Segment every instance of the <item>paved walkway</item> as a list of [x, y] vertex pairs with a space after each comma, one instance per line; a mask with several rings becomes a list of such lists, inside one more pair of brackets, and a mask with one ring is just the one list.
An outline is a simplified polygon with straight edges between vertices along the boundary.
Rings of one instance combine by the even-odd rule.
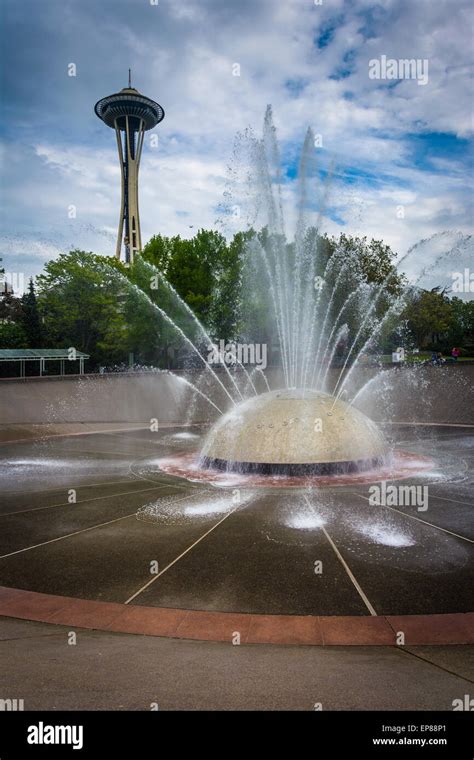
[[23, 698], [25, 710], [150, 710], [153, 702], [162, 710], [313, 710], [318, 702], [324, 710], [452, 710], [452, 701], [474, 691], [474, 647], [321, 647], [261, 646], [186, 641], [75, 629], [76, 645], [69, 645], [71, 628], [3, 618], [0, 629], [0, 656], [2, 660], [2, 698]]

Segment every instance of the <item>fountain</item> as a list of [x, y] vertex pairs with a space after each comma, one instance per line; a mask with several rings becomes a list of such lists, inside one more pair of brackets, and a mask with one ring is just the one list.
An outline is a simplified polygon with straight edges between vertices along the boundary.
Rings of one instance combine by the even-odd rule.
[[[312, 193], [315, 188], [315, 154], [313, 133], [308, 129], [299, 164], [296, 231], [292, 243], [288, 242], [283, 214], [282, 181], [276, 135], [271, 111], [268, 107], [261, 139], [249, 131], [237, 137], [222, 214], [224, 224], [234, 217], [232, 209], [239, 208], [239, 226], [246, 208], [246, 229], [262, 231], [250, 235], [245, 249], [243, 275], [245, 302], [242, 306], [245, 343], [255, 346], [259, 326], [251, 307], [257, 301], [266, 320], [268, 350], [274, 347], [280, 372], [272, 388], [263, 369], [259, 373], [266, 385], [257, 389], [257, 368], [250, 372], [235, 356], [230, 363], [222, 348], [226, 340], [212, 336], [159, 270], [139, 256], [135, 263], [135, 284], [131, 284], [122, 274], [115, 275], [171, 328], [203, 371], [197, 382], [176, 376], [193, 393], [187, 416], [189, 424], [199, 396], [217, 415], [199, 453], [183, 454], [179, 462], [160, 461], [160, 468], [187, 478], [215, 482], [212, 472], [254, 477], [253, 483], [300, 485], [325, 482], [355, 482], [362, 476], [368, 481], [414, 473], [407, 453], [398, 452], [370, 416], [356, 406], [386, 373], [377, 359], [378, 344], [382, 336], [393, 333], [410, 293], [448, 254], [438, 243], [434, 262], [407, 281], [399, 271], [401, 264], [409, 270], [417, 251], [416, 245], [394, 265], [391, 261], [370, 278], [356, 249], [334, 243], [330, 246], [319, 230], [328, 200], [330, 173], [319, 184], [320, 195], [315, 212]], [[354, 383], [357, 371], [364, 368], [369, 352], [377, 371], [368, 379]], [[173, 320], [163, 304], [170, 302], [180, 311], [181, 319]], [[148, 290], [151, 279], [160, 282], [162, 299]], [[417, 456], [418, 472], [432, 464]], [[464, 237], [455, 237], [458, 250], [464, 245]], [[206, 377], [212, 385], [204, 388]]]
[[[337, 475], [372, 470], [389, 460], [389, 447], [375, 423], [340, 396], [346, 394], [344, 373], [351, 358], [351, 368], [379, 333], [385, 321], [400, 308], [402, 301], [397, 298], [378, 318], [374, 318], [385, 288], [393, 278], [393, 271], [388, 272], [381, 285], [371, 287], [366, 282], [356, 257], [338, 249], [326, 259], [317, 242], [318, 228], [312, 231], [306, 219], [311, 169], [314, 158], [314, 139], [309, 129], [304, 143], [299, 168], [298, 217], [294, 242], [288, 246], [284, 230], [278, 150], [271, 111], [268, 107], [265, 118], [263, 136], [259, 141], [248, 132], [238, 145], [248, 158], [247, 179], [257, 190], [260, 210], [264, 210], [265, 236], [253, 238], [247, 252], [248, 283], [268, 292], [267, 312], [272, 314], [284, 380], [284, 389], [267, 392], [239, 402], [216, 422], [206, 439], [199, 458], [200, 467], [238, 473], [285, 476]], [[329, 394], [328, 374], [336, 352], [343, 340], [347, 345], [342, 369]], [[360, 317], [350, 343], [347, 317]], [[235, 204], [235, 188], [227, 190], [227, 204]], [[259, 265], [264, 279], [251, 276]], [[320, 207], [318, 225], [324, 209], [323, 202]]]
[[201, 466], [233, 472], [292, 476], [341, 474], [371, 469], [384, 463], [389, 450], [380, 431], [369, 418], [345, 402], [321, 391], [286, 391], [268, 392], [241, 404], [223, 416], [212, 428], [201, 452]]
[[[316, 174], [314, 143], [308, 132], [300, 164], [295, 236], [286, 235], [282, 209], [286, 188], [281, 179], [275, 134], [268, 110], [261, 140], [248, 133], [239, 139], [231, 176], [245, 181], [228, 184], [223, 220], [256, 232], [246, 235], [236, 335], [221, 335], [202, 323], [161, 272], [139, 254], [127, 272], [98, 257], [94, 262], [126, 315], [137, 313], [152, 323], [150, 333], [180, 352], [184, 370], [174, 372], [147, 367], [117, 376], [84, 376], [76, 383], [31, 383], [29, 413], [54, 423], [80, 422], [81, 432], [13, 445], [0, 467], [9, 472], [7, 528], [3, 539], [5, 582], [24, 590], [60, 594], [60, 611], [66, 597], [79, 596], [82, 622], [84, 589], [97, 602], [126, 603], [125, 621], [135, 613], [148, 626], [150, 607], [157, 607], [158, 629], [182, 613], [179, 637], [196, 614], [197, 628], [187, 628], [189, 637], [202, 638], [203, 611], [225, 615], [209, 634], [230, 642], [241, 626], [240, 613], [265, 616], [241, 629], [256, 632], [256, 641], [316, 643], [321, 629], [326, 643], [347, 643], [347, 631], [356, 632], [350, 643], [363, 643], [369, 627], [377, 644], [384, 625], [384, 642], [395, 646], [395, 631], [409, 630], [409, 622], [392, 626], [382, 616], [438, 614], [426, 624], [429, 644], [459, 625], [456, 641], [465, 642], [461, 613], [472, 611], [470, 489], [469, 468], [472, 458], [471, 367], [394, 366], [379, 355], [399, 342], [400, 314], [414, 286], [426, 287], [432, 272], [464, 272], [472, 241], [461, 234], [439, 236], [416, 246], [397, 263], [407, 279], [377, 250], [369, 268], [350, 237], [336, 242], [321, 235], [321, 223], [328, 200], [329, 179]], [[266, 346], [262, 366], [243, 359], [253, 353], [225, 348], [237, 338], [245, 348]], [[61, 505], [57, 492], [82, 487], [77, 508]], [[26, 399], [23, 383], [6, 409], [16, 416]], [[46, 504], [29, 510], [30, 490], [39, 491]], [[71, 573], [57, 572], [72, 555]], [[318, 186], [322, 192], [316, 211], [312, 199]], [[332, 639], [339, 615], [342, 635]], [[371, 629], [366, 616], [379, 616]], [[454, 613], [447, 623], [439, 616]]]

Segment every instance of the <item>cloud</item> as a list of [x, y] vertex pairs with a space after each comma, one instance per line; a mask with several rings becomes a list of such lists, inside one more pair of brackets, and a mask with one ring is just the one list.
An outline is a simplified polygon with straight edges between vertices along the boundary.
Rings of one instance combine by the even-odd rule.
[[[74, 245], [112, 254], [119, 207], [120, 175], [113, 133], [96, 118], [92, 108], [97, 99], [124, 86], [130, 65], [135, 87], [162, 103], [167, 117], [154, 131], [159, 135], [158, 149], [146, 142], [141, 169], [140, 213], [144, 240], [156, 233], [191, 235], [200, 227], [213, 227], [226, 185], [227, 167], [232, 158], [234, 135], [251, 125], [258, 133], [267, 103], [273, 104], [285, 169], [284, 197], [289, 221], [295, 221], [296, 166], [307, 125], [323, 138], [315, 157], [323, 174], [336, 161], [324, 227], [329, 233], [349, 232], [382, 238], [402, 254], [418, 240], [449, 227], [468, 232], [472, 219], [472, 204], [468, 192], [472, 130], [469, 67], [471, 12], [469, 0], [357, 0], [332, 0], [317, 6], [308, 0], [238, 0], [161, 0], [157, 6], [125, 0], [52, 0], [26, 6], [5, 0], [4, 93], [6, 120], [1, 134], [4, 153], [6, 194], [0, 255], [35, 274], [45, 258]], [[368, 61], [381, 56], [428, 59], [429, 83], [422, 88], [414, 81], [392, 82], [368, 79]], [[78, 76], [68, 77], [67, 65], [75, 62]], [[67, 215], [71, 204], [77, 208], [76, 220]], [[240, 65], [240, 76], [232, 75], [235, 62]], [[405, 207], [401, 219], [397, 207]]]

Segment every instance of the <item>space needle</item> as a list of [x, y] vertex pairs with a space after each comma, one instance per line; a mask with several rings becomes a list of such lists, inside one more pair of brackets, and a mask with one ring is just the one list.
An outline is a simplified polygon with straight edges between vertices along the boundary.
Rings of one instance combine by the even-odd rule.
[[141, 237], [138, 200], [138, 174], [145, 132], [155, 127], [164, 117], [164, 110], [159, 104], [147, 97], [131, 86], [131, 73], [129, 69], [129, 84], [119, 92], [100, 99], [95, 106], [95, 113], [106, 125], [114, 129], [116, 134], [121, 172], [121, 205], [117, 238], [116, 255], [120, 260], [123, 245], [125, 264], [133, 262], [135, 253], [141, 250]]

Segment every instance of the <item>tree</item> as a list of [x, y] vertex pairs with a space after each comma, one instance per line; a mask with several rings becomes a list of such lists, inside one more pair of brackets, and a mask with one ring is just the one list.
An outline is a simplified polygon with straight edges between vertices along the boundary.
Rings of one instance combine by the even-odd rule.
[[452, 322], [453, 309], [448, 297], [436, 287], [432, 291], [422, 290], [414, 290], [408, 305], [404, 311], [403, 317], [407, 319], [409, 328], [418, 346], [422, 347], [439, 343], [449, 329]]
[[6, 321], [0, 321], [0, 348], [7, 349], [12, 349], [16, 348], [21, 349], [25, 348], [27, 341], [27, 337], [24, 330], [21, 325], [22, 324]]
[[44, 318], [44, 325], [48, 344], [60, 347], [74, 347], [91, 355], [92, 364], [105, 363], [112, 360], [121, 361], [125, 358], [128, 345], [128, 327], [123, 315], [123, 286], [113, 270], [102, 257], [79, 250], [74, 250], [67, 254], [62, 254], [55, 260], [48, 262], [45, 267], [45, 272], [37, 277], [39, 308]]
[[[330, 238], [326, 235], [319, 237], [317, 242], [322, 268], [316, 273], [322, 275], [325, 266], [329, 258], [337, 251], [342, 255], [342, 259], [347, 261], [350, 256], [357, 264], [358, 270], [367, 284], [384, 285], [384, 290], [390, 295], [398, 295], [406, 284], [406, 280], [403, 274], [398, 272], [395, 265], [396, 253], [386, 244], [381, 240], [372, 239], [367, 243], [367, 237], [354, 237], [341, 233], [338, 239], [334, 237]], [[308, 234], [312, 231], [308, 230]]]
[[[238, 233], [229, 245], [224, 237], [217, 231], [201, 229], [192, 239], [183, 239], [178, 236], [167, 238], [160, 235], [154, 236], [145, 246], [142, 253], [143, 259], [156, 267], [178, 294], [193, 311], [206, 329], [212, 332], [213, 337], [228, 340], [236, 336], [239, 318], [239, 306], [241, 283], [241, 261], [243, 246], [248, 237], [247, 233]], [[154, 293], [157, 304], [164, 296], [164, 292]], [[170, 306], [179, 313], [176, 302]]]
[[216, 340], [221, 339], [228, 341], [234, 340], [238, 338], [242, 324], [242, 306], [243, 262], [246, 245], [253, 235], [253, 231], [242, 233], [237, 233], [230, 244], [220, 250], [220, 256], [216, 258], [215, 280], [210, 315], [212, 332]]
[[22, 313], [21, 320], [29, 348], [40, 348], [42, 345], [42, 330], [36, 295], [32, 278], [30, 278], [28, 290], [21, 298]]
[[451, 321], [447, 333], [446, 342], [452, 346], [467, 346], [471, 347], [474, 342], [474, 300], [464, 301], [457, 297], [450, 298], [451, 312]]
[[241, 307], [240, 334], [244, 342], [254, 342], [264, 344], [271, 347], [277, 336], [276, 325], [274, 314], [275, 305], [269, 287], [268, 271], [262, 254], [269, 244], [268, 230], [265, 228], [257, 234], [253, 230], [246, 233], [242, 241]]
[[[91, 354], [92, 365], [124, 362], [131, 351], [139, 362], [167, 367], [188, 364], [193, 353], [189, 339], [205, 352], [205, 339], [192, 314], [196, 315], [212, 340], [259, 342], [273, 346], [279, 334], [273, 308], [281, 309], [286, 325], [295, 315], [303, 337], [314, 327], [313, 338], [317, 341], [324, 324], [322, 342], [343, 333], [348, 346], [356, 340], [353, 357], [374, 333], [374, 347], [391, 341], [403, 319], [421, 344], [428, 331], [462, 345], [461, 336], [472, 335], [472, 307], [455, 298], [450, 302], [443, 294], [412, 291], [407, 312], [400, 318], [397, 299], [406, 283], [394, 266], [395, 255], [383, 241], [340, 235], [338, 239], [319, 235], [317, 228], [310, 228], [295, 242], [290, 243], [282, 236], [272, 235], [265, 229], [236, 234], [229, 242], [219, 232], [201, 229], [192, 239], [154, 235], [129, 268], [118, 260], [76, 250], [48, 263], [37, 281], [39, 290], [37, 299], [32, 284], [21, 300], [9, 293], [0, 300], [0, 317], [21, 326], [30, 347], [42, 343], [51, 347], [74, 347]], [[279, 286], [269, 290], [268, 269], [273, 269]], [[300, 274], [301, 286], [292, 287], [295, 262]], [[10, 330], [8, 341], [20, 340], [21, 332]], [[316, 288], [315, 276], [325, 280], [321, 291]], [[373, 332], [390, 309], [380, 331]]]
[[217, 232], [204, 230], [200, 230], [192, 240], [180, 240], [175, 244], [166, 275], [168, 280], [176, 289], [179, 294], [188, 304], [200, 320], [206, 327], [210, 327], [210, 316], [213, 293], [216, 283], [216, 276], [219, 265], [219, 260], [224, 253], [226, 246], [225, 238]]
[[0, 300], [0, 321], [7, 322], [5, 321], [14, 322], [21, 322], [22, 318], [22, 303], [21, 299], [14, 295], [13, 291], [9, 290], [5, 290], [1, 295]]
[[143, 248], [142, 255], [144, 259], [155, 266], [166, 276], [168, 270], [168, 266], [176, 245], [182, 240], [179, 236], [168, 238], [158, 234], [152, 237]]

